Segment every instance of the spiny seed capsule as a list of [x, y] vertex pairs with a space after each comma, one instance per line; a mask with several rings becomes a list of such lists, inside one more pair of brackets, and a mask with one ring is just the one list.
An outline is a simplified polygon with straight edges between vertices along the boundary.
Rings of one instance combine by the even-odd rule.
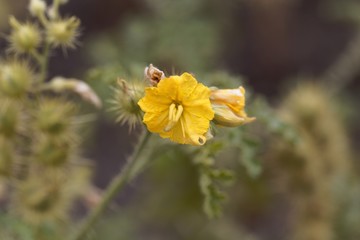
[[32, 175], [33, 176], [29, 176], [28, 181], [22, 182], [19, 184], [13, 200], [14, 209], [18, 215], [20, 215], [23, 219], [29, 223], [36, 224], [40, 224], [49, 221], [58, 220], [62, 220], [65, 216], [69, 205], [65, 199], [62, 186], [60, 182], [51, 178], [47, 177], [45, 178]]
[[5, 176], [9, 176], [11, 173], [12, 164], [13, 160], [13, 151], [12, 151], [10, 143], [6, 142], [4, 139], [0, 139], [0, 177], [1, 175]]
[[11, 25], [13, 29], [11, 33], [9, 38], [10, 46], [10, 50], [16, 53], [25, 53], [30, 52], [37, 48], [40, 45], [41, 41], [41, 35], [39, 30], [35, 25], [28, 23], [22, 24], [17, 21], [14, 17], [10, 17], [10, 25]]
[[57, 20], [53, 21], [49, 23], [46, 30], [47, 30], [47, 35], [48, 41], [57, 47], [58, 46], [74, 48], [76, 44], [76, 38], [78, 37], [79, 33], [80, 20], [79, 19], [75, 17], [70, 17], [72, 18]]
[[6, 63], [0, 64], [0, 93], [4, 94], [6, 97], [15, 98], [19, 98], [23, 97], [30, 88], [34, 77], [33, 73], [28, 65], [24, 62], [11, 61]]
[[0, 135], [4, 136], [5, 137], [10, 138], [14, 136], [17, 130], [19, 117], [19, 112], [15, 105], [8, 103], [10, 102], [5, 102], [0, 107]]
[[35, 153], [36, 160], [37, 160], [43, 164], [53, 166], [58, 166], [62, 165], [68, 161], [70, 153], [70, 142], [59, 139], [50, 139], [46, 137], [44, 137], [37, 143]]
[[117, 85], [115, 89], [114, 100], [112, 101], [113, 105], [113, 110], [117, 112], [118, 116], [117, 121], [123, 124], [128, 123], [131, 130], [137, 123], [141, 122], [141, 110], [137, 103], [143, 95], [145, 86], [139, 82], [135, 82], [129, 83], [122, 79], [119, 79]]
[[57, 135], [66, 134], [70, 128], [71, 123], [73, 115], [75, 111], [75, 106], [69, 103], [70, 102], [65, 102], [60, 100], [52, 99], [45, 99], [39, 104], [39, 108], [35, 115], [36, 119], [36, 124], [39, 129], [45, 133], [52, 135]]

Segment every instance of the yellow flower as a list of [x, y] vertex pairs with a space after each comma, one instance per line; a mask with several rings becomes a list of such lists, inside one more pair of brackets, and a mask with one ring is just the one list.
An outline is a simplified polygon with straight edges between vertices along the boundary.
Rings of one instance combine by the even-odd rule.
[[160, 81], [156, 87], [148, 87], [145, 91], [145, 95], [138, 103], [141, 108], [145, 113], [143, 120], [150, 132], [159, 133], [162, 138], [170, 138], [172, 141], [183, 144], [202, 145], [207, 141], [205, 135], [209, 129], [210, 123], [214, 116], [210, 101], [210, 89], [200, 83], [189, 73], [185, 73], [180, 76], [171, 76]]
[[249, 118], [246, 113], [244, 107], [245, 109], [245, 89], [241, 86], [236, 89], [212, 89], [210, 98], [212, 105], [215, 112], [214, 122], [220, 125], [228, 127], [232, 127], [239, 126], [253, 121], [256, 119], [253, 117]]

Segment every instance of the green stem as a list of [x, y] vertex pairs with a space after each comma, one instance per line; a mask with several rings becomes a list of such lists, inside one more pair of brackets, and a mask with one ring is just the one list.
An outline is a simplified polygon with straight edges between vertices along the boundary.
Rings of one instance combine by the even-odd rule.
[[329, 67], [327, 71], [323, 74], [322, 79], [323, 82], [328, 89], [327, 90], [331, 93], [335, 94], [339, 92], [345, 88], [351, 81], [355, 79], [356, 73], [357, 75], [359, 71], [360, 59], [360, 46], [359, 48], [360, 40], [360, 29], [358, 29], [356, 34], [340, 57], [337, 59], [333, 65]]
[[49, 42], [46, 42], [42, 53], [40, 53], [36, 50], [30, 52], [31, 56], [36, 60], [39, 66], [39, 77], [38, 82], [41, 83], [45, 82], [47, 74], [47, 70], [49, 58], [50, 44]]
[[49, 58], [50, 44], [48, 41], [46, 41], [42, 57], [42, 61], [38, 63], [41, 65], [40, 66], [40, 76], [39, 78], [41, 83], [45, 82], [47, 74], [47, 70]]
[[[134, 172], [138, 166], [139, 157], [141, 153], [144, 149], [151, 135], [147, 130], [142, 136], [132, 155], [128, 160], [126, 164], [116, 177], [112, 181], [110, 185], [109, 185], [104, 194], [102, 200], [91, 212], [80, 227], [70, 239], [71, 240], [80, 240], [84, 238], [93, 225], [101, 215], [108, 205], [113, 198], [123, 189], [126, 184], [130, 180], [134, 177]], [[138, 173], [138, 171], [135, 172]]]
[[59, 17], [59, 8], [61, 4], [61, 1], [59, 0], [54, 0], [53, 3], [52, 7], [51, 7], [54, 14], [53, 19], [58, 19]]

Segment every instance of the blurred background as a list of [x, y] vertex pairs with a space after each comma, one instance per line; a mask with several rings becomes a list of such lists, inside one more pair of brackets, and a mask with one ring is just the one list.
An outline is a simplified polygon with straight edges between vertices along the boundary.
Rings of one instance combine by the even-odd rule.
[[[360, 191], [358, 158], [360, 139], [359, 111], [360, 95], [360, 0], [239, 0], [224, 1], [186, 0], [181, 1], [163, 0], [71, 0], [60, 9], [66, 15], [78, 15], [82, 24], [80, 41], [76, 50], [69, 50], [64, 58], [61, 51], [52, 53], [53, 57], [50, 62], [50, 76], [71, 76], [88, 81], [105, 101], [111, 97], [109, 86], [120, 76], [141, 77], [143, 68], [151, 63], [168, 73], [192, 72], [197, 76], [208, 78], [232, 88], [245, 83], [251, 96], [248, 107], [249, 112], [258, 97], [268, 103], [277, 115], [297, 129], [304, 144], [294, 147], [276, 136], [266, 135], [262, 144], [258, 149], [263, 169], [261, 174], [255, 178], [251, 177], [242, 166], [236, 166], [237, 181], [228, 188], [229, 198], [225, 204], [224, 217], [209, 221], [201, 211], [201, 195], [197, 187], [196, 172], [185, 154], [172, 160], [173, 153], [165, 154], [155, 161], [138, 180], [134, 181], [118, 199], [105, 218], [101, 220], [94, 232], [94, 239], [208, 239], [278, 239], [320, 240], [325, 239], [360, 239]], [[101, 189], [105, 187], [120, 168], [131, 151], [138, 132], [129, 133], [128, 126], [118, 126], [104, 109], [94, 124], [93, 131], [84, 143], [84, 152], [87, 157], [94, 160], [94, 184]], [[9, 32], [8, 15], [13, 15], [22, 20], [30, 19], [26, 11], [27, 0], [0, 0], [0, 32]], [[261, 120], [251, 128], [261, 136]], [[0, 38], [1, 53], [5, 51], [6, 39]], [[74, 215], [82, 215], [83, 211], [79, 208]], [[228, 159], [236, 153], [226, 152]]]

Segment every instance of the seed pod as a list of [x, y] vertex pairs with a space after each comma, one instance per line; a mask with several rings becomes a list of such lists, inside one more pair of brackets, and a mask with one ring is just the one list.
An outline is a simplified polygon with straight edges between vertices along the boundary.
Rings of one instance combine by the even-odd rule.
[[12, 151], [11, 144], [4, 139], [0, 139], [0, 176], [7, 176], [11, 175], [12, 164], [13, 162], [13, 156], [14, 152]]
[[55, 20], [49, 23], [46, 30], [47, 36], [48, 41], [54, 45], [55, 47], [61, 46], [65, 48], [67, 47], [74, 48], [76, 44], [76, 38], [78, 37], [79, 33], [80, 20], [79, 19], [75, 17], [70, 17], [72, 18], [65, 19]]
[[3, 137], [9, 138], [13, 137], [16, 133], [19, 123], [19, 112], [15, 105], [8, 102], [6, 102], [1, 105], [0, 106], [0, 135], [5, 136]]
[[7, 62], [0, 65], [0, 92], [7, 97], [12, 98], [22, 98], [30, 88], [34, 77], [33, 73], [28, 65], [24, 62], [13, 61], [11, 62]]
[[36, 160], [42, 164], [56, 167], [57, 166], [61, 166], [65, 163], [66, 163], [69, 158], [69, 157], [71, 150], [71, 144], [67, 141], [61, 138], [58, 139], [46, 137], [47, 136], [42, 136], [36, 144], [35, 155], [35, 160]]
[[14, 195], [13, 202], [12, 202], [14, 211], [27, 222], [33, 224], [40, 224], [51, 221], [65, 219], [70, 204], [65, 195], [63, 185], [64, 179], [57, 179], [57, 174], [52, 172], [53, 176], [52, 178], [45, 174], [39, 176], [34, 174], [30, 175], [27, 181], [23, 181], [19, 182], [15, 190]]
[[36, 119], [36, 127], [40, 129], [44, 133], [49, 134], [53, 136], [57, 136], [62, 135], [71, 134], [71, 130], [72, 118], [75, 112], [75, 106], [68, 102], [61, 101], [60, 99], [44, 99], [40, 102], [38, 111], [36, 112], [34, 116]]
[[40, 47], [39, 46], [41, 42], [41, 34], [39, 30], [35, 25], [28, 23], [23, 24], [18, 22], [13, 16], [11, 17], [10, 18], [10, 25], [11, 25], [13, 29], [11, 33], [9, 38], [10, 46], [10, 50], [16, 53], [27, 53], [32, 51], [38, 47]]
[[115, 89], [114, 100], [112, 101], [113, 105], [113, 110], [117, 112], [118, 116], [116, 120], [123, 124], [128, 123], [130, 126], [131, 130], [137, 123], [141, 122], [141, 118], [142, 114], [141, 110], [137, 103], [143, 96], [145, 87], [144, 84], [134, 82], [131, 84], [122, 79], [118, 79], [117, 85]]

